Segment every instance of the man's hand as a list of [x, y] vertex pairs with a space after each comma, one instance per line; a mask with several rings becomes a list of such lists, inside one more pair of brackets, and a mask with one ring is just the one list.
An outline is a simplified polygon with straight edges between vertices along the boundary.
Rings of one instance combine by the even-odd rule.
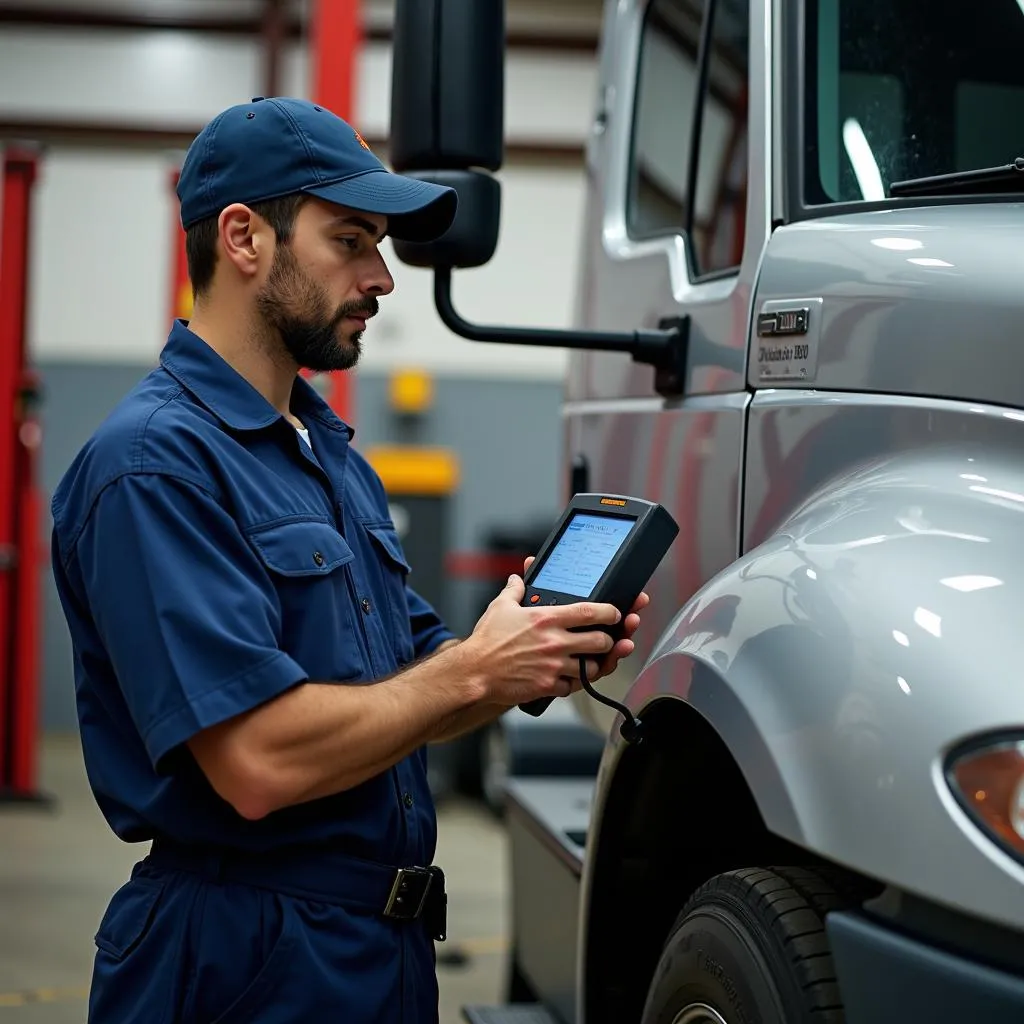
[[471, 634], [453, 653], [464, 655], [484, 685], [480, 702], [510, 707], [542, 698], [567, 696], [573, 688], [572, 681], [578, 672], [578, 656], [588, 657], [599, 663], [613, 650], [613, 641], [601, 627], [616, 625], [622, 617], [613, 605], [582, 601], [568, 605], [524, 607], [525, 586], [522, 577], [513, 574], [505, 587], [491, 602]]
[[[615, 672], [620, 661], [633, 653], [635, 646], [632, 638], [641, 624], [640, 614], [650, 603], [650, 596], [644, 591], [639, 596], [625, 619], [623, 626], [624, 636], [618, 640], [612, 650], [599, 659], [587, 659], [586, 664], [588, 681], [592, 683]], [[573, 692], [581, 688], [577, 672], [564, 678], [572, 685]], [[528, 556], [524, 564], [524, 574], [535, 560], [534, 556]]]

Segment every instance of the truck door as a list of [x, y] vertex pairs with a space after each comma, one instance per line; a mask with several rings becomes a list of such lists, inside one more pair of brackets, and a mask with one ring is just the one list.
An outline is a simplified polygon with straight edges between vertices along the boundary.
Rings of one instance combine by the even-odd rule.
[[[689, 320], [689, 359], [683, 394], [659, 395], [651, 371], [613, 353], [579, 352], [571, 356], [566, 406], [567, 488], [636, 494], [666, 504], [681, 526], [680, 538], [650, 584], [652, 603], [638, 649], [621, 678], [604, 682], [606, 692], [620, 696], [648, 655], [659, 634], [690, 595], [738, 554], [740, 479], [747, 400], [744, 371], [750, 297], [761, 252], [769, 233], [767, 139], [771, 98], [768, 48], [749, 41], [769, 39], [761, 0], [640, 0], [606, 5], [597, 115], [588, 151], [588, 188], [578, 322], [601, 330], [653, 328], [679, 317]], [[604, 710], [588, 700], [583, 713], [601, 716]]]

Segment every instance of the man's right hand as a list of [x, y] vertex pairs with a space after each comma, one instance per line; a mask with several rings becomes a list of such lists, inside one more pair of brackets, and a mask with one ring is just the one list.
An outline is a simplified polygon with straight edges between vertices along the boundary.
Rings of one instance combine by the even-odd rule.
[[601, 658], [613, 649], [613, 639], [597, 627], [581, 632], [569, 632], [573, 628], [616, 625], [622, 616], [613, 605], [586, 602], [557, 606], [522, 607], [521, 602], [525, 594], [525, 584], [520, 576], [511, 576], [506, 587], [490, 604], [471, 635], [462, 645], [464, 654], [470, 651], [487, 685], [487, 702], [511, 707], [545, 697], [564, 697], [579, 688], [578, 655], [588, 655], [588, 671], [592, 677]]

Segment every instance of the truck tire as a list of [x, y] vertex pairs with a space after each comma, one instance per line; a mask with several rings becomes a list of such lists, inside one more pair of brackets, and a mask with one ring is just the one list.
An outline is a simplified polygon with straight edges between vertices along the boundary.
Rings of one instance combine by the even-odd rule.
[[825, 914], [847, 904], [820, 874], [807, 869], [784, 868], [747, 868], [715, 876], [694, 893], [678, 917], [663, 948], [646, 1001], [642, 1024], [811, 1024], [841, 1024], [845, 1019], [823, 920]]

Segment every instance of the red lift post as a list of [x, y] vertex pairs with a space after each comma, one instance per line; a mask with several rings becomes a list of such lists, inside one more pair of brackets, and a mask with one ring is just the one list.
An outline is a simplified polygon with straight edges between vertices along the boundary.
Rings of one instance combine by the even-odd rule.
[[37, 482], [38, 460], [41, 432], [36, 415], [38, 381], [28, 366], [27, 335], [28, 277], [32, 191], [37, 177], [38, 157], [34, 152], [12, 148], [4, 154], [0, 216], [0, 802], [43, 800], [36, 788], [39, 730], [38, 709], [41, 591], [44, 551], [40, 536], [43, 508]]
[[[357, 61], [362, 35], [360, 0], [313, 0], [309, 32], [309, 58], [311, 66], [311, 98], [355, 126], [355, 94]], [[337, 415], [346, 422], [353, 423], [354, 401], [350, 386], [349, 373], [331, 374], [329, 392], [325, 397]]]

